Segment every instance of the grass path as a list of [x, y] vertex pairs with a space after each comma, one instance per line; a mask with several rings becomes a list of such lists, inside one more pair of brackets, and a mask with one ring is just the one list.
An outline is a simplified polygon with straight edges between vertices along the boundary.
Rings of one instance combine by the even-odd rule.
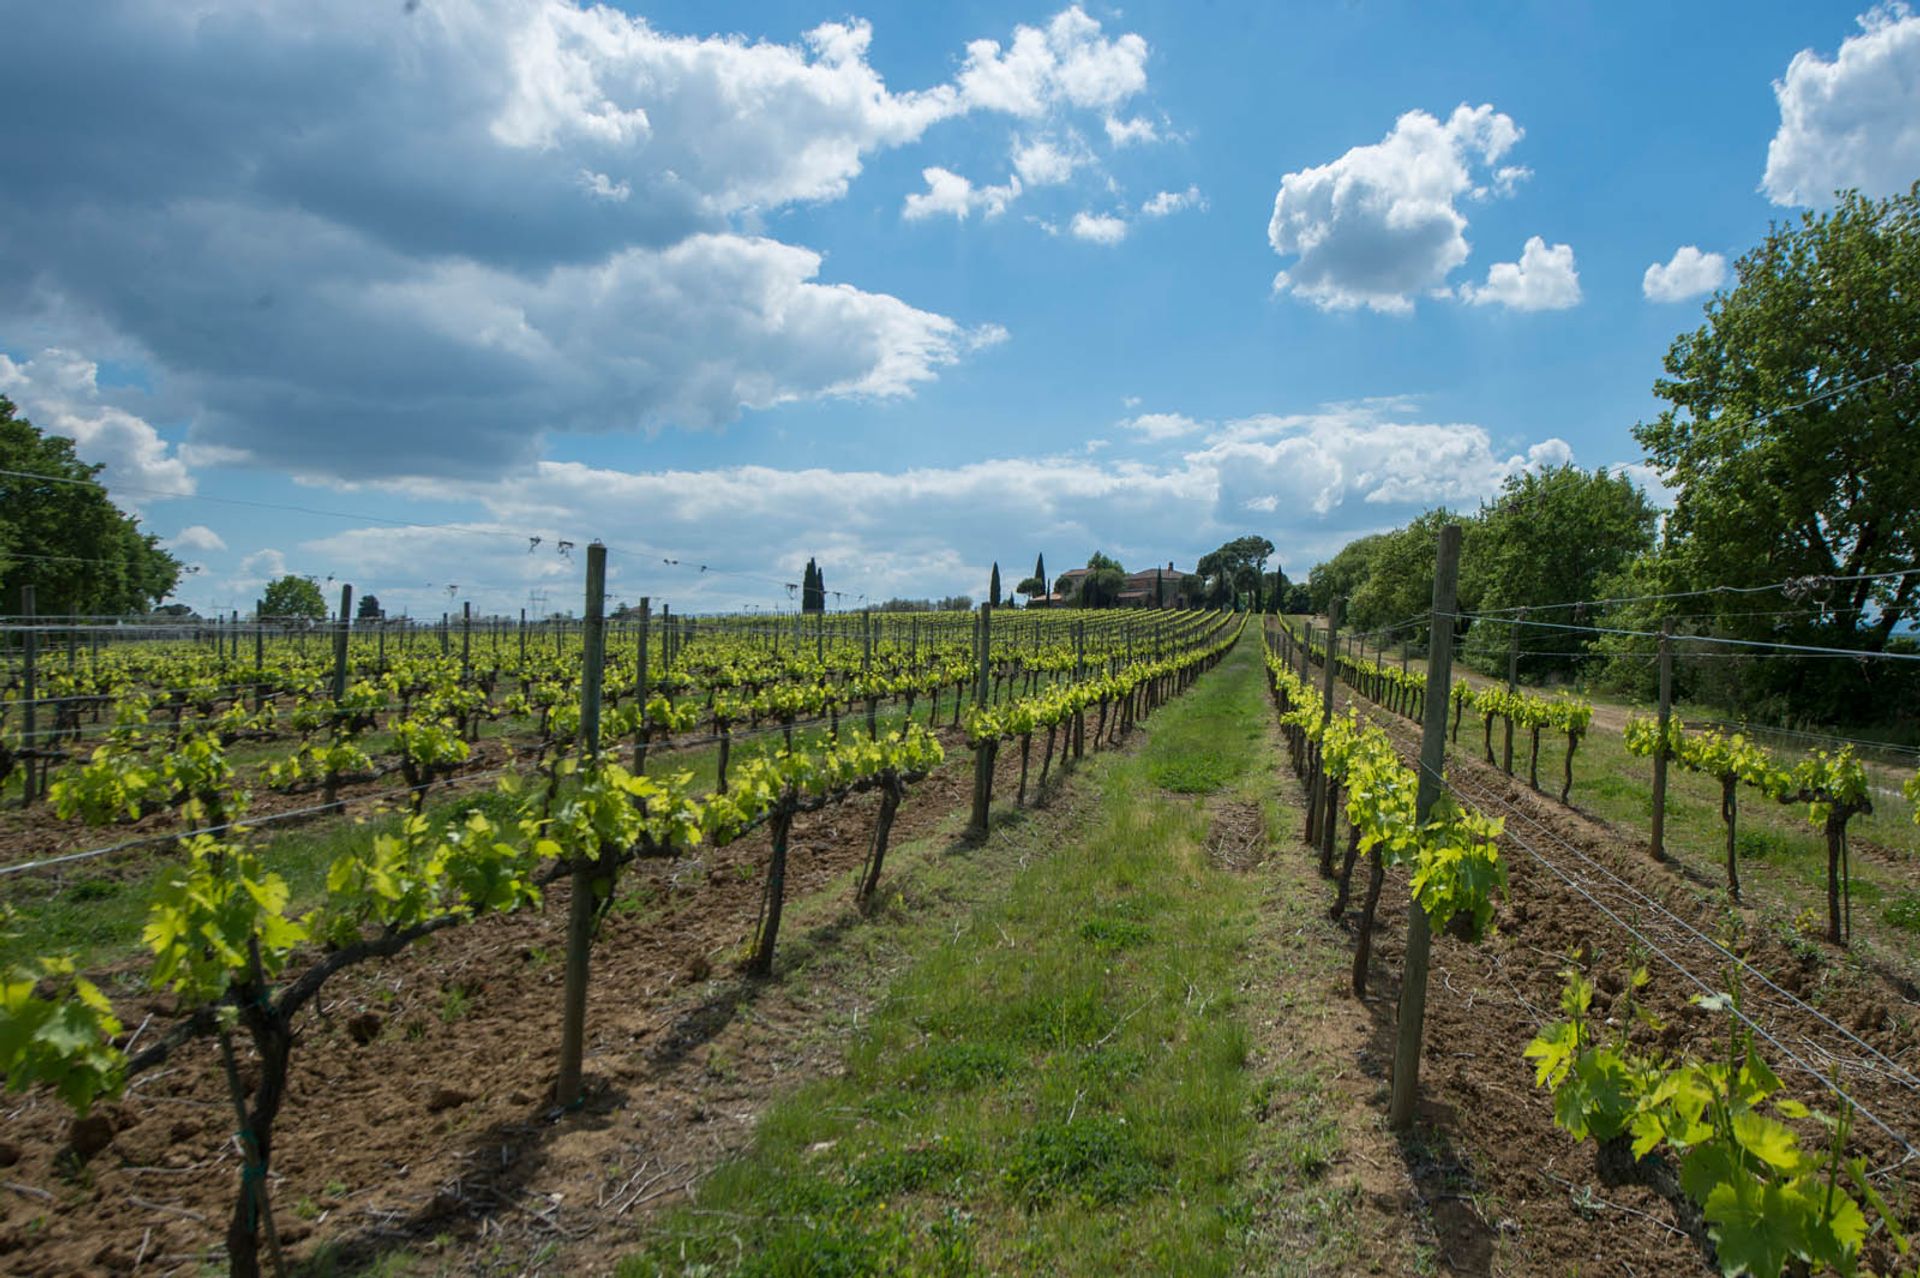
[[938, 923], [905, 916], [881, 922], [916, 958], [894, 977], [848, 1050], [840, 1074], [802, 1086], [764, 1113], [753, 1148], [704, 1183], [692, 1204], [663, 1215], [622, 1273], [824, 1274], [1382, 1272], [1377, 1247], [1397, 1248], [1398, 1218], [1381, 1218], [1346, 1151], [1379, 1138], [1359, 1096], [1332, 1080], [1361, 1025], [1337, 997], [1345, 944], [1313, 905], [1308, 857], [1294, 841], [1260, 677], [1258, 640], [1251, 635], [1213, 674], [1147, 722], [1144, 745], [1090, 759], [1052, 811], [1005, 823], [993, 838], [1012, 841], [1016, 871], [984, 886], [971, 911]]

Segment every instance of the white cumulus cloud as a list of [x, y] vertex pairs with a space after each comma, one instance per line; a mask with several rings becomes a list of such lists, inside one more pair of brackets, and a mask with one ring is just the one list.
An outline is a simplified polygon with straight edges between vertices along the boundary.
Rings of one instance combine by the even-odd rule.
[[1140, 117], [1125, 120], [1110, 115], [1105, 118], [1104, 125], [1110, 145], [1117, 150], [1132, 145], [1148, 144], [1160, 140], [1160, 134], [1157, 126], [1151, 119]]
[[1128, 225], [1122, 218], [1107, 214], [1096, 214], [1082, 211], [1075, 214], [1070, 225], [1071, 234], [1077, 238], [1094, 243], [1111, 246], [1123, 242], [1128, 232]]
[[1726, 277], [1726, 260], [1720, 253], [1702, 252], [1697, 246], [1684, 245], [1677, 249], [1669, 262], [1649, 264], [1643, 276], [1643, 295], [1650, 300], [1661, 302], [1677, 302], [1704, 295], [1718, 289]]
[[[859, 19], [825, 23], [787, 39], [675, 33], [617, 7], [574, 0], [435, 0], [420, 4], [262, 6], [254, 0], [96, 0], [86, 5], [38, 5], [8, 16], [9, 64], [34, 67], [35, 128], [0, 128], [0, 171], [33, 174], [0, 203], [0, 334], [34, 332], [34, 343], [130, 357], [189, 427], [188, 455], [343, 480], [401, 473], [495, 473], [531, 462], [551, 431], [710, 428], [758, 406], [841, 395], [902, 394], [972, 347], [970, 326], [823, 272], [819, 255], [757, 234], [783, 207], [842, 198], [877, 153], [921, 141], [934, 126], [975, 112], [1035, 120], [1070, 109], [1104, 120], [1145, 88], [1146, 43], [1067, 7], [1045, 23], [961, 49], [955, 77], [920, 87], [891, 86], [869, 60], [875, 29]], [[997, 212], [1019, 192], [1015, 184], [961, 188], [956, 178], [922, 196], [925, 213]], [[133, 448], [139, 429], [101, 409], [92, 435], [119, 434], [122, 464], [164, 465], [178, 455]]]
[[168, 549], [208, 552], [226, 550], [228, 545], [219, 534], [206, 525], [188, 525], [166, 541]]
[[1496, 263], [1490, 266], [1486, 282], [1481, 285], [1462, 284], [1460, 292], [1462, 299], [1474, 305], [1496, 304], [1520, 311], [1557, 310], [1571, 308], [1581, 301], [1581, 293], [1573, 248], [1566, 243], [1548, 246], [1540, 235], [1527, 239], [1520, 261]]
[[49, 348], [21, 363], [0, 352], [0, 388], [43, 433], [71, 438], [81, 460], [104, 465], [101, 479], [118, 505], [136, 513], [151, 501], [193, 495], [198, 483], [185, 461], [144, 418], [116, 405], [97, 383], [97, 364], [71, 351]]
[[901, 215], [908, 220], [919, 220], [942, 215], [964, 220], [978, 209], [987, 218], [998, 217], [1021, 192], [1020, 177], [1014, 176], [1003, 186], [975, 186], [970, 179], [941, 167], [934, 166], [923, 169], [922, 176], [927, 185], [927, 191], [907, 194]]
[[958, 81], [959, 94], [966, 105], [1032, 118], [1060, 105], [1109, 111], [1145, 89], [1148, 46], [1135, 32], [1108, 39], [1099, 23], [1076, 5], [1054, 16], [1044, 28], [1020, 25], [1008, 47], [988, 38], [971, 42]]
[[1207, 209], [1207, 202], [1197, 186], [1189, 186], [1184, 192], [1160, 191], [1142, 204], [1140, 212], [1144, 217], [1159, 218], [1189, 208], [1203, 210]]
[[1468, 259], [1467, 221], [1455, 202], [1485, 188], [1479, 179], [1520, 140], [1524, 133], [1510, 117], [1487, 106], [1460, 105], [1445, 122], [1420, 109], [1404, 113], [1381, 142], [1354, 147], [1332, 162], [1286, 174], [1276, 195], [1267, 237], [1276, 253], [1297, 259], [1275, 278], [1275, 286], [1327, 309], [1367, 308], [1390, 313], [1409, 313], [1415, 296], [1443, 287], [1446, 275]]
[[1133, 432], [1150, 441], [1160, 441], [1195, 434], [1203, 429], [1205, 424], [1183, 414], [1173, 413], [1149, 413], [1122, 420], [1119, 424], [1122, 428]]
[[1904, 3], [1876, 6], [1859, 19], [1860, 32], [1845, 39], [1831, 62], [1809, 49], [1796, 54], [1774, 89], [1780, 112], [1780, 125], [1770, 144], [1761, 190], [1777, 205], [1817, 205], [1827, 203], [1837, 190], [1856, 188], [1868, 196], [1879, 197], [1906, 190], [1920, 173], [1920, 21]]
[[1031, 186], [1057, 185], [1070, 179], [1076, 166], [1084, 160], [1084, 153], [1069, 143], [1063, 143], [1047, 138], [1040, 138], [1016, 147], [1012, 159], [1014, 168], [1020, 179]]

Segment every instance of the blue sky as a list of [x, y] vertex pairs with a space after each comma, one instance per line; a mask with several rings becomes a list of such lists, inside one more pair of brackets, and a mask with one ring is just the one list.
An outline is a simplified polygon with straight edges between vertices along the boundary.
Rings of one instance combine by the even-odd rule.
[[469, 599], [482, 611], [577, 605], [581, 566], [558, 543], [609, 542], [611, 590], [695, 609], [792, 605], [783, 587], [815, 555], [843, 600], [982, 591], [991, 561], [1017, 580], [1041, 551], [1057, 572], [1100, 548], [1133, 566], [1192, 559], [1244, 531], [1269, 535], [1296, 576], [1347, 541], [1440, 503], [1470, 507], [1523, 465], [1631, 465], [1662, 353], [1765, 229], [1853, 186], [1884, 195], [1920, 177], [1920, 17], [1853, 4], [1310, 4], [653, 5], [590, 9], [562, 0], [384, 0], [316, 6], [269, 0], [106, 0], [85, 6], [9, 4], [10, 104], [0, 135], [0, 391], [107, 467], [122, 499], [196, 567], [176, 596], [199, 607], [245, 608], [280, 570], [337, 578], [420, 615]]

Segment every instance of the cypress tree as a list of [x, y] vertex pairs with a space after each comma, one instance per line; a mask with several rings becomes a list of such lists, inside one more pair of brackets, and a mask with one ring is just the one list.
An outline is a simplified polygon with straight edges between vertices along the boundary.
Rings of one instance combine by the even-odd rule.
[[1050, 593], [1046, 576], [1043, 552], [1037, 556], [1033, 575], [1040, 587], [1040, 599], [1044, 600]]
[[989, 599], [990, 607], [997, 608], [1001, 605], [1001, 582], [1000, 571], [996, 560], [992, 567], [989, 590]]

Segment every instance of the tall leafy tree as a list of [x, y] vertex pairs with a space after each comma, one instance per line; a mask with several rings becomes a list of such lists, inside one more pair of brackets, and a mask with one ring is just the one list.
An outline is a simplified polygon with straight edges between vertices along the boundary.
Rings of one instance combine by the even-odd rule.
[[[1498, 499], [1482, 506], [1462, 563], [1463, 593], [1485, 611], [1532, 608], [1599, 597], [1603, 584], [1652, 548], [1658, 512], [1628, 476], [1567, 465], [1509, 476]], [[1517, 640], [1522, 678], [1570, 670], [1587, 650], [1594, 636], [1582, 631], [1556, 631], [1494, 622], [1474, 624], [1464, 648], [1464, 660], [1487, 673], [1505, 673], [1509, 643]], [[1594, 610], [1554, 609], [1525, 620], [1576, 623], [1592, 620]]]
[[[356, 614], [357, 620], [368, 621], [381, 619], [384, 615], [377, 596], [370, 594], [360, 596], [357, 606]], [[622, 604], [619, 612], [624, 613], [627, 605]]]
[[[1343, 627], [1351, 631], [1383, 631], [1410, 622], [1419, 625], [1430, 614], [1438, 532], [1443, 525], [1463, 521], [1453, 512], [1441, 507], [1418, 516], [1403, 528], [1366, 540], [1365, 571], [1350, 583], [1344, 592], [1347, 602]], [[1470, 560], [1478, 533], [1474, 523], [1466, 520], [1462, 564]], [[1478, 604], [1471, 583], [1463, 577], [1459, 596], [1463, 610]], [[1321, 603], [1316, 586], [1315, 603]]]
[[1258, 593], [1260, 572], [1265, 560], [1273, 554], [1274, 544], [1266, 537], [1250, 534], [1233, 539], [1201, 558], [1196, 565], [1196, 572], [1203, 580], [1203, 596], [1210, 606], [1219, 606], [1235, 602], [1240, 595], [1254, 596]]
[[802, 586], [802, 612], [807, 613], [820, 613], [825, 611], [825, 594], [823, 574], [814, 559], [810, 558], [805, 569]]
[[0, 613], [18, 609], [22, 586], [33, 585], [39, 614], [123, 614], [144, 612], [172, 591], [181, 571], [179, 561], [159, 547], [157, 537], [140, 531], [138, 519], [121, 512], [97, 480], [104, 467], [79, 460], [70, 439], [45, 434], [16, 412], [14, 403], [0, 395], [0, 453], [6, 469], [46, 478], [0, 475]]
[[1327, 613], [1335, 597], [1350, 599], [1372, 571], [1374, 560], [1391, 534], [1370, 534], [1349, 542], [1330, 558], [1317, 565], [1310, 571], [1308, 579], [1310, 612], [1323, 615]]
[[[1688, 602], [1686, 623], [1725, 635], [1881, 651], [1920, 613], [1920, 575], [1875, 576], [1920, 565], [1920, 466], [1914, 463], [1915, 422], [1920, 415], [1920, 182], [1906, 192], [1880, 201], [1844, 192], [1833, 208], [1778, 227], [1737, 263], [1735, 285], [1708, 303], [1705, 324], [1673, 342], [1654, 392], [1671, 406], [1634, 430], [1651, 464], [1678, 496], [1658, 550], [1627, 581], [1633, 594], [1755, 586], [1794, 577], [1804, 581], [1786, 596], [1708, 595]], [[1745, 662], [1720, 692], [1746, 708], [1825, 718], [1893, 708], [1891, 663], [1775, 660]], [[1651, 624], [1658, 604], [1620, 617]]]
[[1096, 551], [1087, 562], [1089, 573], [1081, 579], [1076, 595], [1076, 601], [1081, 607], [1094, 608], [1112, 607], [1116, 602], [1126, 583], [1126, 572], [1118, 561]]
[[319, 587], [309, 578], [288, 574], [268, 584], [262, 598], [262, 610], [267, 617], [283, 619], [322, 620], [328, 615], [327, 604]]

